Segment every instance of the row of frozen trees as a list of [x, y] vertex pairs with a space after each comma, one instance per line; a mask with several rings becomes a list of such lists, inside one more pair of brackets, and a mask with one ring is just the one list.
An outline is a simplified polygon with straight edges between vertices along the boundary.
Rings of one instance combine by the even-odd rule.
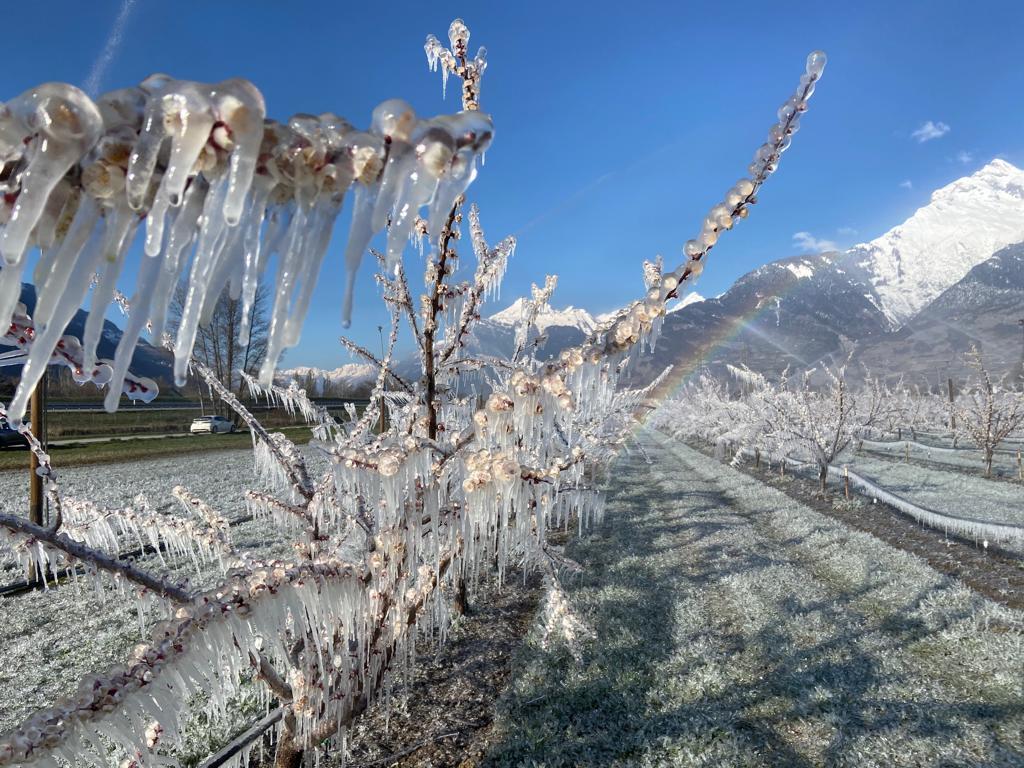
[[960, 440], [982, 453], [986, 477], [991, 475], [993, 459], [1001, 445], [1024, 431], [1024, 393], [991, 377], [979, 353], [972, 351], [967, 357], [974, 374], [958, 393], [940, 393], [904, 385], [903, 381], [887, 384], [867, 373], [851, 378], [846, 365], [792, 375], [785, 371], [776, 382], [743, 366], [727, 366], [731, 381], [720, 381], [705, 374], [658, 410], [653, 423], [675, 435], [709, 441], [734, 450], [737, 459], [751, 453], [758, 461], [762, 454], [784, 462], [787, 458], [816, 465], [821, 491], [825, 490], [829, 468], [859, 441], [870, 438], [901, 439], [907, 434], [916, 438], [918, 430], [952, 439], [954, 447]]
[[[344, 738], [347, 726], [386, 691], [389, 677], [412, 661], [417, 636], [442, 636], [453, 604], [486, 570], [540, 569], [550, 586], [544, 617], [546, 637], [576, 643], [585, 634], [559, 587], [559, 571], [570, 564], [548, 540], [548, 530], [573, 523], [582, 527], [601, 515], [603, 501], [595, 479], [624, 441], [645, 391], [622, 391], [617, 382], [630, 361], [657, 338], [666, 304], [700, 271], [717, 239], [747, 214], [797, 128], [826, 60], [814, 52], [796, 92], [785, 101], [748, 171], [711, 210], [675, 270], [644, 263], [645, 292], [576, 347], [543, 361], [533, 320], [556, 288], [552, 277], [525, 302], [513, 356], [499, 360], [471, 353], [482, 305], [497, 289], [515, 244], [512, 238], [488, 245], [475, 207], [466, 208], [463, 195], [494, 129], [479, 107], [484, 52], [469, 58], [467, 27], [459, 20], [449, 29], [450, 49], [431, 36], [425, 45], [429, 64], [462, 81], [463, 112], [421, 121], [403, 104], [389, 101], [376, 110], [370, 132], [357, 132], [335, 115], [297, 116], [286, 126], [263, 122], [262, 99], [251, 85], [237, 81], [214, 87], [151, 77], [141, 88], [102, 97], [93, 120], [81, 94], [49, 86], [15, 101], [15, 127], [0, 136], [31, 149], [18, 130], [49, 131], [45, 120], [22, 118], [35, 99], [51, 99], [42, 116], [75, 123], [59, 157], [12, 156], [23, 205], [0, 234], [0, 254], [16, 265], [33, 237], [48, 242], [41, 263], [51, 272], [39, 301], [52, 318], [79, 299], [57, 290], [66, 266], [92, 271], [92, 237], [119, 245], [145, 213], [147, 254], [134, 301], [123, 301], [133, 327], [158, 335], [176, 275], [187, 272], [188, 296], [177, 338], [164, 340], [176, 352], [179, 375], [188, 366], [249, 425], [261, 487], [246, 495], [251, 513], [274, 522], [295, 551], [287, 560], [260, 561], [233, 546], [224, 514], [180, 487], [181, 515], [162, 514], [141, 502], [133, 509], [106, 509], [62, 495], [49, 459], [34, 441], [54, 514], [45, 528], [16, 515], [0, 514], [0, 543], [51, 580], [70, 572], [140, 607], [153, 625], [151, 637], [118, 666], [85, 678], [71, 695], [35, 713], [0, 743], [0, 764], [106, 765], [112, 752], [127, 766], [168, 764], [198, 701], [214, 719], [227, 717], [233, 693], [253, 684], [265, 694], [275, 766], [294, 768]], [[282, 347], [294, 342], [342, 194], [353, 184], [357, 201], [347, 257], [353, 270], [374, 231], [388, 232], [378, 282], [393, 319], [383, 359], [349, 341], [348, 350], [379, 367], [377, 386], [366, 413], [337, 421], [310, 401], [298, 387], [277, 388], [267, 374]], [[225, 283], [247, 302], [269, 252], [280, 259], [265, 364], [251, 391], [307, 416], [331, 470], [316, 477], [307, 451], [266, 430], [208, 368], [190, 358], [194, 329]], [[171, 556], [191, 558], [217, 574], [214, 587], [199, 589], [118, 557], [135, 538]], [[61, 215], [48, 220], [37, 171], [46, 171], [84, 196], [68, 228], [51, 233]], [[423, 293], [417, 299], [400, 257], [410, 233], [427, 240]], [[398, 375], [390, 365], [401, 326], [420, 356], [422, 376], [413, 382]], [[92, 311], [105, 309], [112, 278], [103, 274]], [[119, 143], [96, 145], [109, 120]], [[374, 431], [381, 407], [389, 409], [386, 432]]]

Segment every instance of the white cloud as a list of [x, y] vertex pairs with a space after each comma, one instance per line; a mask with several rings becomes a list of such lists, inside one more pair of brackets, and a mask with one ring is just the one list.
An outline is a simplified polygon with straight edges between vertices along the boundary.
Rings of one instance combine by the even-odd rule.
[[899, 183], [899, 187], [903, 188], [908, 190], [913, 188], [913, 183], [909, 180], [904, 180]]
[[965, 165], [971, 164], [974, 160], [974, 154], [966, 150], [962, 150], [957, 153], [956, 158], [957, 161]]
[[837, 232], [841, 235], [846, 236], [852, 236], [858, 234], [858, 229], [848, 226], [843, 226], [838, 228]]
[[912, 132], [911, 136], [916, 139], [920, 144], [943, 136], [950, 132], [950, 126], [940, 121], [934, 122], [929, 120], [924, 123], [916, 130]]
[[805, 231], [795, 233], [792, 237], [794, 246], [806, 253], [819, 253], [838, 250], [837, 244], [833, 241], [825, 239], [818, 239], [810, 233]]

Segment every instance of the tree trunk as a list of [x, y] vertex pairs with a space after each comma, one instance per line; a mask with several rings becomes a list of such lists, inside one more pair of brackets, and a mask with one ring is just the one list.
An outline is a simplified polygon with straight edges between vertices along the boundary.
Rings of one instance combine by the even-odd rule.
[[827, 470], [827, 465], [823, 465], [819, 467], [819, 480], [820, 490], [823, 495], [826, 492]]
[[455, 590], [455, 594], [453, 604], [453, 612], [457, 615], [465, 615], [468, 610], [468, 600], [466, 582], [464, 576], [460, 576], [457, 580]]
[[301, 768], [303, 760], [304, 751], [290, 736], [286, 739], [282, 739], [277, 746], [274, 762], [274, 768]]
[[304, 750], [301, 744], [294, 737], [295, 727], [294, 715], [289, 713], [285, 717], [279, 736], [273, 764], [274, 768], [301, 768], [303, 762]]
[[985, 477], [990, 479], [991, 475], [992, 465], [994, 455], [994, 451], [990, 449], [985, 449], [985, 458], [986, 468]]

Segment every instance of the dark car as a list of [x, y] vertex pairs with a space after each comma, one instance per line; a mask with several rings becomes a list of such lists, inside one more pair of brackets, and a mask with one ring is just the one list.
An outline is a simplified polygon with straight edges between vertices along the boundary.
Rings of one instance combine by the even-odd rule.
[[0, 447], [5, 449], [10, 448], [21, 447], [28, 448], [28, 439], [17, 430], [11, 428], [5, 419], [0, 419]]

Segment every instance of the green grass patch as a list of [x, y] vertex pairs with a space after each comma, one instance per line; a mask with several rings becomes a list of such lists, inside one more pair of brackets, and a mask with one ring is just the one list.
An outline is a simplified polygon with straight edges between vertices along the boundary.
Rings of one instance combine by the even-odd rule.
[[[251, 447], [251, 437], [247, 431], [233, 434], [197, 435], [186, 435], [179, 437], [164, 437], [148, 439], [115, 439], [100, 443], [83, 443], [60, 446], [51, 446], [49, 450], [54, 466], [58, 468], [63, 467], [112, 463], [228, 449], [245, 449]], [[28, 471], [30, 453], [24, 449], [9, 449], [0, 452], [0, 470], [23, 469]], [[296, 444], [307, 444], [312, 436], [311, 429], [305, 425], [274, 429], [285, 434]]]

